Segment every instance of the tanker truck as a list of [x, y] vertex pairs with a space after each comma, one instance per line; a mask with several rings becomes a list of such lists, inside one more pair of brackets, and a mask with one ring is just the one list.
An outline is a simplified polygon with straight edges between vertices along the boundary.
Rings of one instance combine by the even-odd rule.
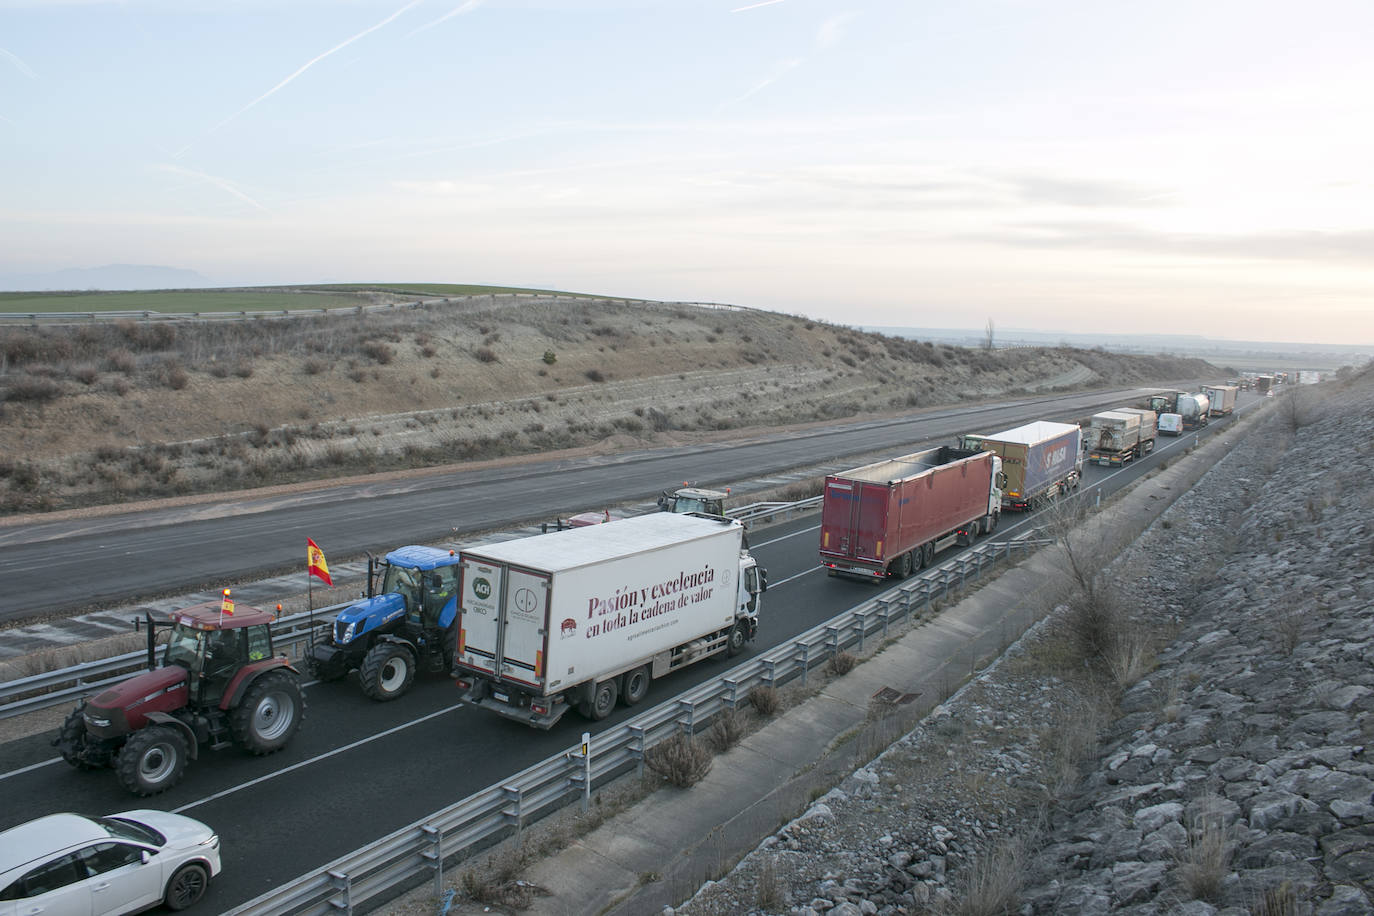
[[462, 578], [454, 675], [462, 702], [541, 729], [550, 729], [571, 708], [593, 722], [607, 717], [618, 703], [634, 707], [645, 699], [652, 681], [710, 657], [737, 655], [756, 634], [766, 575], [743, 545], [744, 525], [737, 520], [700, 514], [655, 513], [460, 550]]
[[1208, 425], [1210, 408], [1210, 400], [1204, 393], [1178, 395], [1175, 413], [1180, 415], [1184, 431], [1199, 429]]
[[823, 493], [819, 560], [831, 576], [843, 573], [872, 579], [903, 578], [933, 562], [936, 553], [952, 545], [970, 545], [977, 535], [990, 533], [997, 527], [1002, 495], [998, 482], [1002, 459], [988, 451], [941, 446], [827, 476]]
[[969, 434], [961, 437], [959, 448], [990, 451], [1001, 459], [1003, 479], [1001, 483], [1003, 509], [1028, 510], [1043, 501], [1078, 486], [1081, 478], [1082, 458], [1082, 431], [1078, 425], [1046, 421], [1034, 422], [995, 434]]

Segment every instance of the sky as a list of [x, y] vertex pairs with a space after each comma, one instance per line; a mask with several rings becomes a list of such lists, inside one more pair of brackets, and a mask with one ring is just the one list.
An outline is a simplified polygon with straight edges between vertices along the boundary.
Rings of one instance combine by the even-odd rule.
[[124, 263], [192, 269], [216, 285], [346, 282], [480, 283], [761, 307], [847, 324], [1118, 333], [1173, 333], [1285, 342], [1374, 344], [1374, 4], [1366, 0], [1160, 0], [1150, 4], [1074, 0], [0, 0], [0, 277]]

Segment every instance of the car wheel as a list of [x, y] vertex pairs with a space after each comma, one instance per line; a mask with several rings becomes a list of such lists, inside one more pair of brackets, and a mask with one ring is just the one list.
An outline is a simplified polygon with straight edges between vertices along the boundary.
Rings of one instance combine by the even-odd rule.
[[137, 795], [148, 796], [166, 791], [178, 783], [184, 774], [188, 756], [187, 742], [180, 732], [169, 726], [148, 726], [136, 732], [125, 742], [116, 759], [116, 775], [125, 788]]
[[360, 683], [365, 694], [375, 700], [386, 701], [397, 699], [408, 691], [415, 677], [415, 658], [407, 647], [389, 642], [381, 642], [370, 650], [364, 659], [359, 673]]
[[621, 702], [627, 707], [632, 707], [640, 703], [647, 696], [651, 681], [651, 675], [649, 667], [645, 665], [626, 673], [624, 677], [624, 687], [621, 693]]
[[195, 904], [205, 895], [210, 878], [208, 869], [202, 864], [193, 862], [183, 866], [176, 871], [168, 883], [164, 896], [164, 902], [168, 909], [176, 911], [183, 910]]
[[299, 727], [304, 711], [304, 702], [297, 679], [284, 671], [278, 670], [260, 675], [248, 688], [237, 707], [230, 713], [230, 729], [235, 743], [252, 754], [261, 755], [277, 751], [286, 745]]

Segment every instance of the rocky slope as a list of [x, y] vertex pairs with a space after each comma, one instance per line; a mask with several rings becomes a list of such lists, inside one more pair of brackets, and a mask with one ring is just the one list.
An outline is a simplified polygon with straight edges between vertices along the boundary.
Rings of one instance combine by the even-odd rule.
[[[1000, 913], [1360, 914], [1374, 912], [1374, 760], [1365, 751], [1374, 730], [1374, 584], [1369, 578], [1371, 497], [1355, 444], [1374, 436], [1374, 371], [1341, 386], [1299, 390], [1276, 402], [1242, 442], [1123, 554], [1094, 578], [1094, 600], [1063, 607], [911, 732], [768, 839], [734, 869], [677, 909], [678, 916], [752, 912], [797, 914]], [[1077, 545], [1080, 567], [1091, 545]]]

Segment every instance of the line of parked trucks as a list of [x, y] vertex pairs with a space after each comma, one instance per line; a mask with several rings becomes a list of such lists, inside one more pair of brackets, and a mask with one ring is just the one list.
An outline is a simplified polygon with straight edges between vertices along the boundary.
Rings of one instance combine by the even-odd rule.
[[[451, 673], [465, 703], [538, 728], [549, 729], [570, 709], [594, 721], [645, 699], [652, 681], [704, 659], [738, 654], [757, 634], [767, 575], [749, 551], [744, 524], [723, 514], [723, 492], [687, 487], [659, 500], [666, 511], [449, 550], [407, 545], [369, 562], [365, 595], [341, 610], [305, 654], [305, 667], [320, 681], [335, 681], [355, 671], [364, 694], [385, 702], [404, 695], [421, 672]], [[1096, 415], [1086, 434], [1078, 424], [1038, 421], [995, 433], [962, 435], [956, 445], [935, 447], [825, 477], [818, 554], [827, 573], [870, 580], [901, 579], [931, 564], [940, 551], [995, 532], [1003, 511], [1026, 511], [1079, 487], [1085, 451], [1122, 463], [1153, 448], [1156, 411], [1131, 407]], [[150, 619], [147, 672], [83, 701], [62, 726], [56, 744], [67, 762], [78, 768], [112, 767], [127, 789], [145, 796], [174, 786], [199, 747], [239, 746], [255, 754], [283, 748], [304, 718], [298, 669], [272, 650], [269, 613], [227, 604], [192, 608], [174, 614], [159, 668]], [[1211, 410], [1208, 394], [1160, 396], [1195, 419]], [[1235, 403], [1219, 397], [1227, 412]]]

